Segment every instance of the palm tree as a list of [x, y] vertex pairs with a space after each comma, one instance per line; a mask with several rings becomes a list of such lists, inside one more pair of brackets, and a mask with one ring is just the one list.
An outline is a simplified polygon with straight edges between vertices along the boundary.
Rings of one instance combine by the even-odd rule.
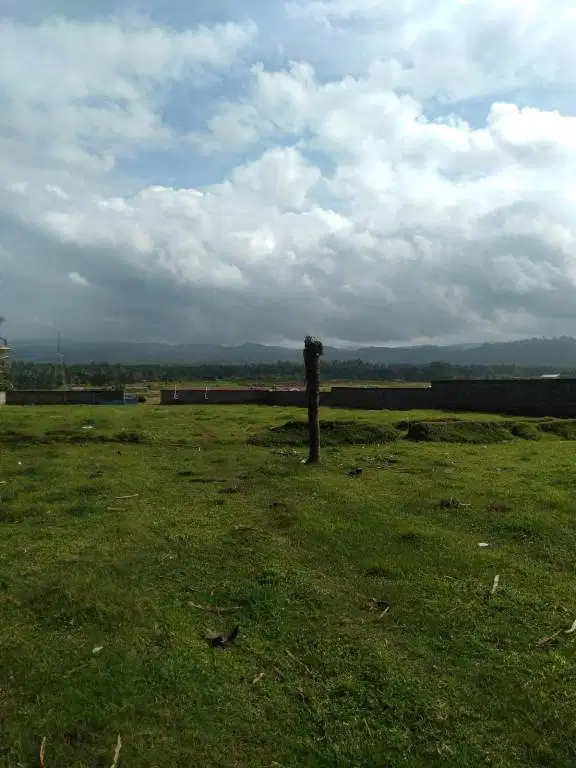
[[304, 342], [304, 351], [303, 351], [305, 367], [308, 414], [308, 424], [309, 442], [308, 463], [317, 463], [319, 459], [320, 440], [319, 429], [319, 395], [320, 391], [319, 368], [319, 360], [323, 353], [323, 343], [318, 339], [307, 335]]

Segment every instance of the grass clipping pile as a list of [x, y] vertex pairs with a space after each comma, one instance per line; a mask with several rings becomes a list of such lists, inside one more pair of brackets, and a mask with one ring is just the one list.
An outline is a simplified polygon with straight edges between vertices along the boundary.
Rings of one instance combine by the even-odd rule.
[[[448, 418], [435, 420], [401, 421], [394, 425], [384, 424], [377, 425], [359, 421], [334, 420], [321, 422], [322, 444], [327, 447], [353, 445], [390, 443], [402, 439], [414, 442], [431, 442], [477, 444], [488, 444], [501, 443], [518, 439], [535, 441], [547, 437], [555, 437], [566, 440], [576, 440], [576, 420], [547, 419], [539, 421], [476, 421]], [[308, 426], [306, 421], [291, 420], [281, 425], [271, 427], [266, 432], [251, 436], [247, 441], [252, 444], [265, 447], [282, 446], [305, 447], [308, 439]]]

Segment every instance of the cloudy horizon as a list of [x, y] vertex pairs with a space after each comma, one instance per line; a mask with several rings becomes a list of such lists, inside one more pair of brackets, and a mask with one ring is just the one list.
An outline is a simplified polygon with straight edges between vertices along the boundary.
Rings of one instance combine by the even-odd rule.
[[370, 0], [199, 0], [196, 4], [142, 0], [129, 9], [119, 0], [20, 0], [16, 9], [0, 0], [0, 310], [10, 337], [46, 337], [56, 329], [71, 339], [236, 344], [248, 341], [272, 344], [295, 343], [311, 332], [338, 346], [445, 344], [576, 334], [576, 50], [576, 11], [568, 0], [391, 0], [387, 3]]

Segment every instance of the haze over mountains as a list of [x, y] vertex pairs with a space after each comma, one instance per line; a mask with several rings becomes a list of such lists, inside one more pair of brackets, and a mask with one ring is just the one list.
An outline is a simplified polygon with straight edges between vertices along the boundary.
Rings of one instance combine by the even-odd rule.
[[[400, 363], [417, 365], [440, 361], [456, 365], [490, 365], [547, 366], [560, 369], [576, 366], [576, 339], [569, 337], [551, 339], [535, 338], [508, 342], [453, 346], [383, 347], [367, 347], [352, 349], [325, 347], [325, 360], [358, 360], [382, 365]], [[67, 364], [80, 364], [94, 362], [120, 363], [125, 365], [150, 363], [163, 364], [258, 364], [282, 361], [300, 361], [303, 353], [298, 349], [247, 343], [235, 347], [206, 344], [181, 344], [114, 342], [85, 342], [62, 339], [59, 350]], [[22, 340], [13, 342], [12, 357], [15, 361], [55, 362], [59, 360], [55, 340]]]

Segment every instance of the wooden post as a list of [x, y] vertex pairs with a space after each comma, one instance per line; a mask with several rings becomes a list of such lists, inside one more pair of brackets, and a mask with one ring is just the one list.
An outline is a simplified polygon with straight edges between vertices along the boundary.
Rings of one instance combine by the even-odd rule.
[[323, 353], [323, 345], [319, 339], [307, 336], [304, 342], [304, 349], [303, 353], [305, 366], [308, 415], [308, 434], [309, 438], [308, 463], [318, 463], [320, 455], [319, 405], [320, 384], [319, 375], [319, 360]]

